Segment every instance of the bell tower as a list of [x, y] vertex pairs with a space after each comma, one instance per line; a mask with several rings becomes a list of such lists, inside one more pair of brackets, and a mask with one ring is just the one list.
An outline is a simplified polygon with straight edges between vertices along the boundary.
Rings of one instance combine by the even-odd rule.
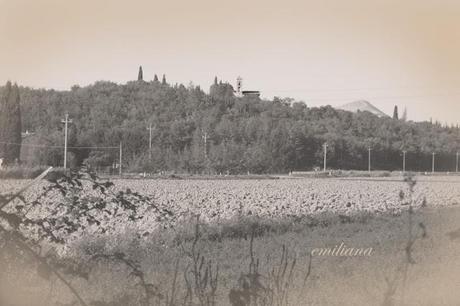
[[236, 86], [236, 96], [241, 97], [242, 95], [242, 81], [243, 79], [239, 76], [238, 75]]

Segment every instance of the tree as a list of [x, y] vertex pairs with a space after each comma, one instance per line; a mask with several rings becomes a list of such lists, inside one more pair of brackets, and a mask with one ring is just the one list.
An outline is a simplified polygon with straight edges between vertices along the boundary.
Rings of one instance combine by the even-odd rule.
[[19, 89], [17, 85], [12, 86], [11, 82], [8, 81], [4, 89], [4, 93], [0, 101], [0, 156], [5, 164], [10, 164], [19, 161], [21, 145], [21, 124], [20, 101]]
[[154, 76], [154, 80], [152, 81], [156, 82], [159, 82], [158, 76], [155, 74]]
[[138, 81], [143, 81], [143, 70], [141, 65], [139, 68], [138, 77]]
[[163, 74], [162, 80], [162, 84], [165, 85], [167, 84], [165, 74]]
[[407, 121], [407, 107], [405, 107], [403, 112], [402, 119], [403, 121]]
[[215, 77], [214, 81], [214, 85], [218, 86], [216, 85], [218, 85], [218, 79], [216, 75]]
[[[188, 87], [161, 85], [160, 81], [150, 86], [143, 86], [137, 81], [120, 84], [109, 82], [99, 82], [70, 91], [40, 90], [21, 87], [20, 91], [23, 128], [35, 132], [33, 136], [28, 137], [27, 142], [34, 145], [59, 146], [63, 144], [62, 134], [59, 130], [62, 114], [67, 111], [71, 112], [76, 123], [69, 136], [73, 146], [116, 147], [123, 141], [123, 153], [126, 163], [130, 162], [140, 169], [144, 167], [144, 152], [148, 152], [148, 141], [145, 126], [154, 116], [157, 127], [151, 147], [158, 148], [154, 169], [150, 164], [149, 169], [201, 172], [230, 170], [234, 173], [251, 173], [275, 171], [282, 172], [297, 169], [309, 169], [323, 163], [323, 142], [328, 141], [328, 166], [344, 169], [367, 169], [368, 139], [380, 145], [372, 148], [373, 166], [383, 170], [399, 169], [401, 165], [401, 150], [403, 146], [409, 155], [407, 168], [415, 171], [431, 169], [431, 151], [440, 152], [436, 158], [437, 166], [448, 171], [452, 169], [452, 154], [460, 144], [458, 131], [449, 127], [435, 125], [428, 122], [406, 122], [385, 117], [380, 118], [368, 112], [353, 113], [328, 107], [310, 107], [287, 98], [276, 98], [269, 100], [251, 97], [236, 97], [230, 84], [217, 80], [217, 86], [213, 80], [208, 94], [192, 84]], [[91, 157], [92, 164], [102, 170], [118, 161], [118, 149], [104, 150], [104, 154], [98, 154], [93, 150], [71, 150], [77, 163]], [[48, 164], [59, 165], [62, 158], [62, 149], [40, 148], [26, 151], [20, 158], [32, 165]], [[209, 144], [209, 164], [203, 161], [202, 129], [214, 134]], [[430, 143], [430, 139], [438, 139], [436, 143], [430, 144], [429, 152], [419, 148]], [[0, 86], [0, 93], [7, 93], [5, 86]], [[222, 154], [227, 149], [233, 151]], [[263, 155], [263, 160], [256, 162]]]
[[395, 105], [393, 115], [393, 119], [397, 120], [399, 119], [398, 112], [398, 107], [399, 106]]

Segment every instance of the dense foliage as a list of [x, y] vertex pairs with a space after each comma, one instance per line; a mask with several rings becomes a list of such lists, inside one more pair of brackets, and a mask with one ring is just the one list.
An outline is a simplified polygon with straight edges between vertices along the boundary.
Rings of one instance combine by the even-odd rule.
[[[23, 131], [27, 130], [35, 132], [33, 136], [26, 138], [22, 158], [26, 163], [34, 164], [62, 165], [63, 148], [51, 146], [62, 146], [64, 142], [62, 119], [67, 111], [73, 120], [69, 134], [70, 157], [72, 165], [79, 165], [85, 161], [96, 168], [109, 170], [118, 161], [119, 149], [83, 149], [74, 147], [117, 147], [123, 142], [123, 166], [130, 171], [174, 171], [196, 173], [258, 173], [287, 172], [293, 170], [309, 170], [323, 165], [323, 143], [328, 143], [328, 168], [343, 169], [367, 169], [368, 157], [368, 147], [372, 148], [372, 169], [400, 170], [402, 166], [402, 150], [407, 151], [406, 170], [430, 171], [432, 152], [436, 152], [436, 170], [451, 171], [455, 169], [455, 154], [460, 147], [460, 133], [458, 127], [447, 127], [438, 123], [416, 122], [379, 117], [367, 112], [352, 113], [335, 109], [329, 106], [308, 108], [305, 103], [286, 99], [263, 100], [257, 97], [235, 97], [232, 85], [215, 80], [208, 94], [195, 85], [168, 85], [164, 76], [162, 81], [135, 81], [120, 85], [111, 82], [101, 81], [86, 87], [73, 86], [70, 91], [40, 90], [20, 87]], [[147, 128], [151, 123], [154, 128], [152, 134], [152, 149], [149, 155], [149, 132]]]
[[20, 98], [19, 89], [16, 84], [12, 85], [9, 81], [0, 94], [0, 156], [5, 164], [11, 164], [19, 161], [20, 153], [20, 146], [14, 144], [21, 143], [21, 123]]

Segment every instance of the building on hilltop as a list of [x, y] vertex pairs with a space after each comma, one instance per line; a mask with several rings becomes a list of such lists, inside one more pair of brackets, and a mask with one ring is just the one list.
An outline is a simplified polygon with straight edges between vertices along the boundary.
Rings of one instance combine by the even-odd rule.
[[239, 76], [237, 79], [235, 94], [237, 97], [252, 96], [260, 97], [260, 91], [248, 90], [242, 90], [242, 78]]

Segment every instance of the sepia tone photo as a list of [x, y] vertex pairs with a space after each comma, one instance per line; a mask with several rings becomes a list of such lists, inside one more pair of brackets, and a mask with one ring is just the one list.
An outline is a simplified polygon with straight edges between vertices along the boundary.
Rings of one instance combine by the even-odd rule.
[[0, 306], [300, 306], [304, 305], [397, 306], [460, 306], [460, 18], [460, 1], [448, 0], [295, 0], [171, 1], [145, 0], [0, 0]]

